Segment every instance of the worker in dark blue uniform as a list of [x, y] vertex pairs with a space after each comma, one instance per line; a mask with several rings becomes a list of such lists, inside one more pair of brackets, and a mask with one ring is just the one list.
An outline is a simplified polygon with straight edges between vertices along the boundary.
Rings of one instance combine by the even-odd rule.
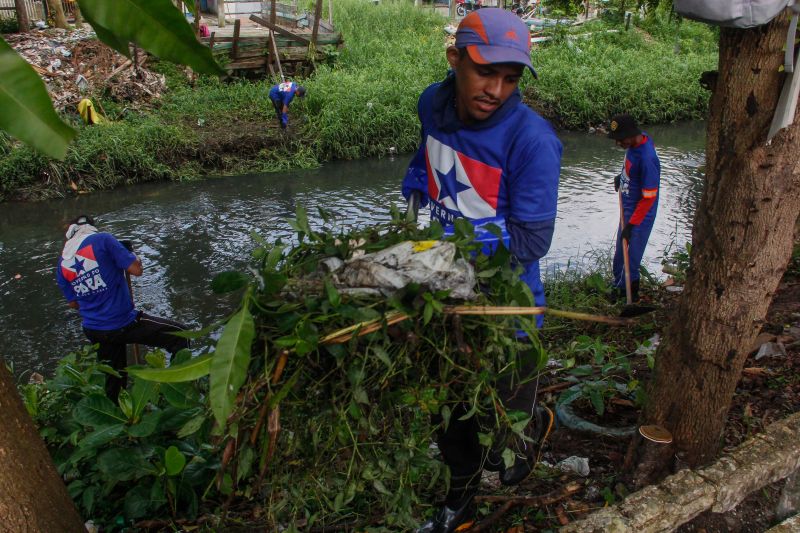
[[[447, 232], [457, 218], [465, 218], [475, 225], [477, 238], [485, 243], [490, 232], [480, 229], [489, 222], [502, 228], [504, 242], [524, 270], [522, 278], [530, 288], [536, 305], [544, 305], [544, 291], [540, 278], [538, 261], [549, 250], [555, 224], [562, 146], [550, 124], [523, 103], [517, 87], [526, 67], [535, 75], [530, 58], [530, 40], [528, 27], [511, 12], [495, 8], [486, 8], [468, 14], [458, 26], [455, 45], [447, 48], [446, 57], [452, 70], [443, 82], [432, 84], [420, 96], [418, 108], [422, 137], [419, 149], [409, 166], [403, 184], [403, 194], [408, 199], [418, 195], [420, 205], [429, 207], [432, 219], [440, 221]], [[480, 445], [478, 437], [481, 422], [476, 415], [463, 420], [458, 405], [438, 439], [439, 449], [451, 473], [449, 490], [443, 507], [417, 531], [425, 533], [449, 533], [467, 521], [471, 514], [471, 505], [483, 469], [499, 471], [502, 484], [517, 484], [530, 473], [535, 456], [530, 455], [531, 445], [508, 444], [517, 454], [514, 464], [507, 469], [496, 452]], [[504, 390], [502, 382], [497, 388], [506, 407], [531, 413], [534, 439], [541, 440], [552, 425], [552, 412], [535, 404], [535, 383], [526, 386]]]
[[625, 271], [623, 246], [628, 246], [632, 301], [639, 301], [640, 276], [639, 269], [657, 212], [660, 181], [660, 163], [652, 138], [640, 129], [633, 117], [627, 114], [620, 114], [612, 117], [609, 130], [609, 137], [615, 141], [618, 146], [626, 150], [622, 171], [615, 177], [615, 189], [620, 194], [623, 214], [617, 237], [613, 266], [614, 286], [618, 297], [625, 297]]
[[293, 82], [286, 81], [276, 85], [272, 86], [269, 92], [269, 97], [272, 102], [274, 108], [282, 129], [286, 129], [288, 125], [288, 116], [289, 106], [295, 96], [304, 97], [306, 92], [304, 87], [300, 86]]

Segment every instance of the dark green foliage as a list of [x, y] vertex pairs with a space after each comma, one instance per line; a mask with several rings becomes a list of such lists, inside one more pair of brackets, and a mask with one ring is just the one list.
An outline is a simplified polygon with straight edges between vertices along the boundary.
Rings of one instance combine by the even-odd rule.
[[706, 115], [709, 95], [698, 83], [701, 72], [713, 69], [716, 63], [716, 36], [705, 25], [687, 22], [669, 24], [658, 17], [649, 27], [659, 30], [653, 37], [634, 27], [627, 32], [619, 26], [596, 21], [581, 26], [551, 45], [545, 45], [533, 52], [533, 63], [540, 75], [539, 81], [527, 83], [526, 95], [534, 107], [541, 110], [561, 126], [576, 130], [591, 125], [604, 124], [614, 113], [627, 112], [635, 116], [641, 123], [650, 124], [702, 118]]
[[[200, 393], [202, 383], [160, 385], [138, 379], [128, 391], [123, 391], [117, 403], [106, 397], [104, 390], [105, 375], [114, 371], [97, 362], [94, 352], [88, 347], [61, 360], [54, 377], [43, 384], [29, 384], [20, 388], [26, 407], [36, 423], [53, 456], [60, 474], [66, 479], [68, 490], [82, 515], [113, 530], [118, 526], [130, 526], [135, 520], [148, 516], [181, 516], [190, 518], [196, 515], [199, 501], [214, 475], [213, 465], [218, 451], [210, 442], [210, 425]], [[152, 364], [163, 365], [163, 354], [154, 353], [147, 356]]]
[[0, 34], [16, 33], [19, 29], [16, 17], [2, 16], [4, 17], [0, 17]]

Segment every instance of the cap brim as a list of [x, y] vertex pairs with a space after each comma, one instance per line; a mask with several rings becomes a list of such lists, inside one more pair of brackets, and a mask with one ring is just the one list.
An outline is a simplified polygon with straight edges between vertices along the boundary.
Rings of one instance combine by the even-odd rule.
[[620, 129], [616, 131], [611, 131], [608, 133], [608, 137], [616, 141], [619, 141], [630, 137], [634, 137], [641, 134], [641, 131], [635, 128], [631, 128], [626, 130]]
[[531, 63], [530, 55], [519, 50], [503, 46], [479, 45], [468, 45], [466, 48], [471, 60], [475, 63], [484, 65], [488, 64], [511, 63], [522, 64], [530, 70], [534, 78], [539, 78]]

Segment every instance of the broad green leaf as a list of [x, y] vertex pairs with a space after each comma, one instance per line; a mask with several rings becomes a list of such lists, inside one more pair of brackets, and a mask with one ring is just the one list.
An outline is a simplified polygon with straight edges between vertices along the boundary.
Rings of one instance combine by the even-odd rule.
[[156, 368], [166, 368], [166, 354], [161, 350], [156, 350], [151, 352], [150, 352], [145, 355], [145, 360], [149, 366]]
[[380, 479], [375, 479], [373, 482], [373, 487], [380, 493], [386, 496], [393, 496], [395, 495], [388, 490]]
[[152, 475], [156, 473], [155, 468], [145, 458], [141, 451], [137, 448], [113, 448], [100, 454], [97, 458], [97, 465], [101, 472], [106, 475], [109, 481], [122, 481], [134, 479], [148, 475]]
[[97, 488], [93, 486], [86, 489], [83, 493], [82, 498], [83, 507], [88, 515], [91, 516], [93, 512], [96, 500]]
[[178, 430], [177, 435], [179, 439], [184, 439], [192, 435], [198, 431], [202, 427], [206, 420], [206, 415], [200, 415], [191, 419], [187, 422]]
[[304, 369], [302, 367], [297, 369], [293, 375], [290, 378], [281, 388], [278, 392], [270, 398], [269, 403], [269, 409], [274, 409], [285, 397], [295, 385], [297, 381], [300, 376], [300, 371]]
[[151, 488], [138, 485], [127, 492], [124, 498], [124, 505], [123, 505], [125, 516], [130, 520], [138, 519], [146, 516], [154, 510], [154, 506], [151, 497]]
[[213, 354], [205, 354], [192, 359], [185, 363], [174, 365], [164, 369], [152, 368], [132, 368], [128, 369], [129, 374], [137, 378], [163, 383], [170, 383], [192, 381], [203, 377], [209, 374]]
[[375, 356], [389, 368], [393, 367], [392, 366], [392, 362], [388, 354], [385, 349], [379, 346], [375, 346], [377, 347], [372, 347], [372, 350]]
[[298, 217], [294, 220], [288, 220], [289, 224], [293, 229], [299, 233], [304, 233], [310, 240], [314, 234], [311, 230], [311, 227], [308, 222], [308, 213], [306, 213], [306, 208], [298, 204], [295, 214]]
[[253, 462], [255, 455], [254, 450], [249, 446], [245, 446], [243, 450], [239, 452], [239, 462], [236, 475], [238, 482], [248, 477], [251, 471]]
[[604, 401], [603, 395], [601, 391], [596, 388], [589, 388], [588, 392], [589, 398], [595, 410], [599, 416], [603, 415], [605, 410]]
[[[79, 0], [81, 11], [90, 23], [101, 28], [98, 37], [117, 50], [124, 53], [119, 47], [120, 43], [134, 42], [149, 52], [163, 59], [192, 67], [197, 72], [208, 74], [221, 74], [222, 70], [215, 62], [209, 48], [200, 43], [182, 13], [168, 0]], [[106, 41], [110, 34], [114, 36], [111, 42]]]
[[224, 427], [228, 416], [232, 412], [235, 398], [246, 377], [251, 355], [250, 351], [255, 332], [254, 320], [249, 310], [247, 297], [242, 309], [233, 316], [226, 325], [219, 340], [211, 363], [210, 382], [210, 400], [212, 412], [220, 426]]
[[249, 281], [248, 277], [241, 272], [233, 271], [225, 271], [215, 276], [211, 283], [211, 288], [214, 293], [221, 294], [235, 291], [247, 285]]
[[336, 308], [340, 305], [341, 301], [341, 297], [338, 291], [331, 281], [330, 279], [326, 279], [324, 283], [325, 288], [328, 300], [331, 305]]
[[79, 401], [73, 412], [73, 416], [77, 422], [85, 426], [92, 426], [97, 428], [125, 423], [127, 418], [119, 407], [115, 405], [105, 396], [101, 394], [92, 394]]
[[133, 405], [131, 397], [129, 391], [126, 389], [122, 389], [119, 394], [117, 401], [117, 403], [125, 416], [128, 420], [132, 419], [133, 409]]
[[509, 448], [505, 448], [501, 455], [504, 462], [504, 466], [507, 468], [511, 468], [515, 463], [516, 457], [515, 453]]
[[182, 409], [187, 409], [197, 406], [200, 400], [200, 394], [192, 383], [163, 383], [160, 389], [164, 397], [170, 405]]
[[199, 407], [190, 409], [180, 409], [173, 407], [167, 407], [162, 412], [157, 429], [159, 433], [166, 432], [177, 431], [192, 418], [204, 412], [203, 408]]
[[83, 11], [83, 7], [81, 6], [82, 14], [84, 18], [93, 28], [98, 38], [109, 46], [127, 57], [131, 56], [128, 41], [120, 38], [94, 20], [91, 13]]
[[76, 134], [74, 130], [61, 121], [53, 108], [52, 103], [42, 80], [26, 61], [20, 56], [0, 37], [0, 130], [4, 130], [16, 138], [53, 158], [62, 159], [66, 156], [68, 144]]
[[186, 464], [186, 457], [174, 446], [170, 446], [165, 452], [164, 461], [167, 475], [172, 476], [178, 475], [182, 471]]
[[142, 438], [147, 437], [153, 434], [158, 426], [162, 413], [161, 411], [154, 411], [146, 414], [142, 417], [141, 421], [136, 424], [129, 427], [128, 429], [128, 433], [131, 437], [138, 438]]
[[134, 383], [131, 390], [132, 412], [131, 418], [135, 421], [138, 421], [148, 403], [155, 401], [159, 388], [159, 384], [155, 382], [142, 379], [137, 379]]
[[584, 394], [580, 388], [572, 388], [572, 387], [562, 392], [557, 402], [560, 405], [565, 405], [569, 404], [573, 401]]
[[430, 321], [433, 315], [434, 310], [433, 305], [429, 302], [425, 304], [423, 312], [423, 325], [427, 325]]
[[122, 423], [113, 425], [102, 427], [88, 434], [85, 438], [78, 442], [78, 448], [89, 450], [106, 444], [124, 433], [125, 426]]

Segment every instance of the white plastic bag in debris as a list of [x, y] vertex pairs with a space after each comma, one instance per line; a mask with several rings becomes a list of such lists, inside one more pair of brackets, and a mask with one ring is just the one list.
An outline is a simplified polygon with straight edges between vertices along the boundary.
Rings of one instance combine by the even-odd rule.
[[476, 297], [474, 290], [475, 276], [473, 267], [462, 258], [456, 258], [456, 247], [453, 243], [441, 241], [406, 241], [380, 251], [353, 258], [343, 263], [333, 266], [334, 282], [338, 288], [347, 288], [360, 289], [364, 288], [377, 289], [384, 295], [389, 295], [411, 283], [417, 283], [431, 290], [450, 290], [450, 296], [457, 299], [470, 300]]

